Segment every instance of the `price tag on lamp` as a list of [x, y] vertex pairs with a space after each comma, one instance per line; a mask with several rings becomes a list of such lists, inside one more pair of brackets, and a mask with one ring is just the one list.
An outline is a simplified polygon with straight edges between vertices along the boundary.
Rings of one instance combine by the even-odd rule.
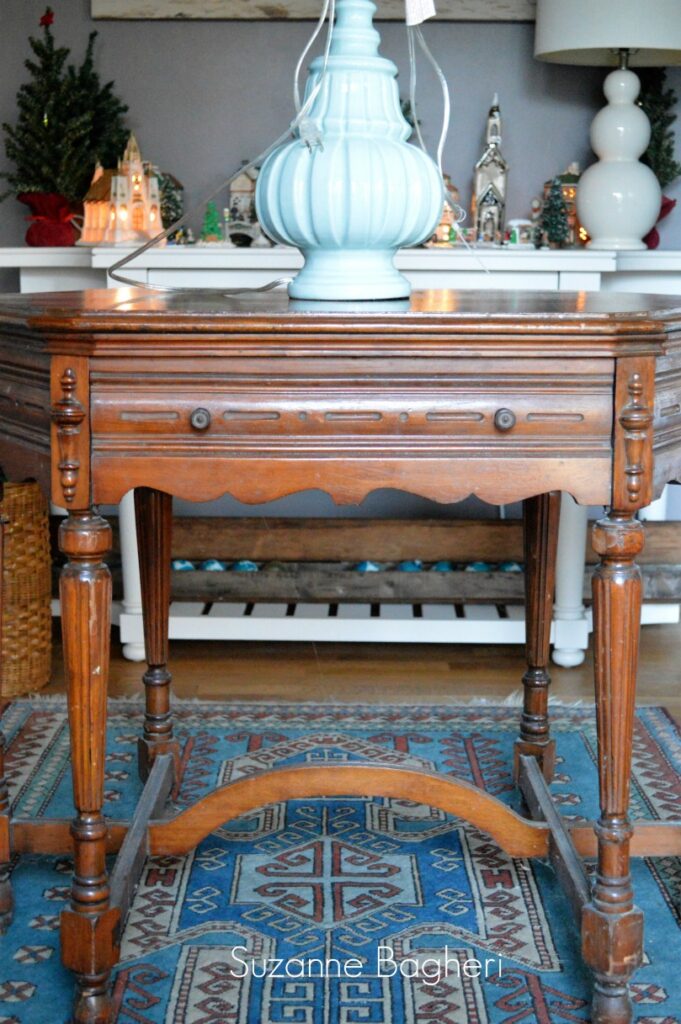
[[431, 18], [436, 16], [436, 10], [434, 0], [405, 0], [406, 6], [406, 23], [408, 27], [419, 25]]

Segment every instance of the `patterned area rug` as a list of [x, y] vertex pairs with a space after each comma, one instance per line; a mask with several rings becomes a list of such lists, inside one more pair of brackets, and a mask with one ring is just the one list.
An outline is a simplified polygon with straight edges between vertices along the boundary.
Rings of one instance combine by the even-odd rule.
[[[188, 857], [149, 860], [127, 924], [114, 988], [118, 1022], [145, 1024], [328, 1024], [362, 1022], [369, 1024], [548, 1024], [589, 1020], [589, 984], [567, 907], [547, 865], [510, 859], [480, 832], [425, 805], [394, 800], [345, 798], [276, 804], [225, 824]], [[216, 786], [257, 770], [294, 763], [378, 761], [464, 776], [512, 805], [517, 800], [510, 774], [517, 709], [488, 706], [229, 705], [188, 703], [177, 707], [178, 729], [185, 743], [186, 772], [178, 802], [182, 807]], [[0, 944], [0, 1024], [54, 1024], [68, 1019], [72, 983], [58, 956], [58, 914], [68, 894], [69, 861], [26, 856], [17, 863], [12, 876], [20, 913]], [[681, 861], [671, 858], [634, 862], [637, 902], [647, 911], [646, 958], [632, 989], [639, 1024], [681, 1024], [680, 958]], [[71, 815], [67, 728], [62, 701], [19, 701], [4, 708], [0, 724], [9, 741], [9, 773], [18, 815]], [[663, 708], [639, 710], [636, 726], [633, 817], [681, 818], [681, 736]], [[563, 814], [591, 818], [597, 815], [594, 718], [591, 709], [554, 706], [551, 714], [560, 757], [553, 793]], [[117, 818], [129, 814], [141, 788], [136, 775], [136, 744], [142, 707], [137, 702], [115, 702], [110, 705], [106, 811]]]

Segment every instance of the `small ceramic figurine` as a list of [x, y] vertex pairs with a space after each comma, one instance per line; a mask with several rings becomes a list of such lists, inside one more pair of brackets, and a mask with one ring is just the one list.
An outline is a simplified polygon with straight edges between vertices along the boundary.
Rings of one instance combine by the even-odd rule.
[[506, 243], [509, 247], [518, 248], [534, 248], [534, 223], [530, 220], [517, 218], [508, 221], [505, 236]]
[[436, 246], [451, 246], [454, 242], [453, 237], [456, 233], [456, 215], [455, 211], [460, 201], [460, 194], [458, 189], [452, 182], [450, 175], [444, 173], [447, 200], [444, 204], [441, 220], [434, 235], [428, 244]]
[[473, 220], [477, 241], [490, 244], [498, 244], [502, 241], [505, 216], [508, 166], [501, 152], [501, 121], [498, 98], [496, 93], [488, 116], [486, 136], [486, 148], [475, 167], [473, 193]]
[[252, 168], [241, 173], [232, 183], [230, 187], [230, 195], [229, 220], [227, 224], [228, 237], [238, 245], [258, 248], [272, 246], [270, 240], [265, 236], [257, 219], [255, 204], [255, 196], [256, 184], [259, 170]]

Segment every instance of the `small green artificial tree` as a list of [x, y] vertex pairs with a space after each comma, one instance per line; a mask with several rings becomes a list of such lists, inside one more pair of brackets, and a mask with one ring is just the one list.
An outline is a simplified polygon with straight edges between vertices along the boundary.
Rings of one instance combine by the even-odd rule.
[[184, 210], [184, 189], [180, 182], [171, 174], [159, 171], [157, 175], [159, 184], [162, 226], [165, 230], [182, 217]]
[[549, 193], [544, 203], [542, 212], [541, 227], [549, 243], [559, 247], [568, 240], [569, 232], [567, 210], [562, 191], [562, 185], [559, 178], [554, 178], [551, 184]]
[[219, 241], [223, 239], [223, 233], [221, 219], [216, 205], [214, 201], [209, 201], [207, 204], [200, 236], [202, 241]]
[[6, 155], [15, 169], [2, 175], [10, 186], [0, 198], [25, 192], [59, 193], [72, 202], [81, 201], [88, 190], [97, 160], [107, 167], [114, 166], [124, 149], [129, 132], [122, 118], [128, 108], [113, 94], [113, 82], [102, 85], [94, 66], [94, 45], [97, 33], [90, 34], [83, 62], [79, 68], [67, 63], [70, 53], [69, 47], [57, 47], [51, 30], [55, 15], [49, 7], [39, 22], [44, 32], [41, 37], [30, 37], [29, 42], [35, 59], [27, 59], [24, 64], [31, 77], [19, 90], [17, 95], [18, 117], [15, 125], [4, 123]]
[[681, 175], [681, 163], [675, 159], [675, 137], [672, 128], [677, 116], [675, 112], [677, 97], [673, 88], [666, 88], [666, 70], [662, 68], [650, 68], [639, 72], [641, 78], [642, 86], [639, 103], [651, 122], [651, 139], [647, 150], [642, 159], [653, 170], [663, 190]]

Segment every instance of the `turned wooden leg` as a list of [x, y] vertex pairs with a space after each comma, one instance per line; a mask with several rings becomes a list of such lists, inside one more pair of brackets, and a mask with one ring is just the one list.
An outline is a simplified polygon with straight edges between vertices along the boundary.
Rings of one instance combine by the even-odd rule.
[[627, 1024], [633, 1018], [627, 983], [643, 957], [643, 915], [633, 904], [629, 849], [632, 830], [628, 816], [642, 589], [640, 572], [634, 560], [644, 545], [643, 527], [631, 514], [614, 511], [594, 526], [593, 546], [601, 561], [593, 577], [594, 620], [594, 643], [600, 801], [601, 813], [596, 829], [598, 841], [598, 866], [591, 899], [582, 916], [582, 941], [584, 958], [595, 974], [592, 1024]]
[[61, 573], [60, 588], [64, 657], [68, 696], [74, 800], [76, 815], [71, 827], [74, 844], [74, 867], [70, 907], [61, 914], [61, 942], [63, 963], [76, 974], [76, 990], [73, 1020], [77, 1024], [108, 1024], [112, 1015], [108, 984], [110, 971], [118, 959], [118, 937], [119, 911], [109, 906], [109, 886], [105, 861], [106, 824], [102, 814], [106, 737], [107, 688], [109, 664], [111, 586], [109, 570], [102, 560], [112, 545], [110, 525], [92, 512], [72, 512], [59, 528], [60, 548], [68, 560]]
[[179, 745], [173, 738], [173, 725], [170, 707], [170, 686], [172, 677], [167, 667], [170, 590], [172, 522], [172, 497], [167, 494], [150, 488], [136, 488], [135, 493], [135, 505], [140, 567], [146, 659], [148, 667], [143, 677], [145, 689], [145, 716], [142, 737], [139, 742], [139, 766], [141, 779], [146, 779], [155, 756], [160, 753], [171, 753], [175, 759], [176, 775], [179, 762]]
[[[5, 737], [0, 731], [0, 935], [4, 932], [11, 923], [13, 915], [13, 897], [10, 879], [11, 859], [10, 834], [10, 803], [8, 783], [5, 774]], [[2, 631], [2, 601], [3, 543], [4, 520], [0, 519], [0, 636]]]
[[536, 756], [547, 782], [552, 780], [555, 761], [555, 741], [550, 738], [548, 707], [550, 636], [553, 608], [560, 494], [553, 492], [525, 500], [523, 504], [527, 670], [523, 678], [524, 690], [524, 702], [520, 725], [520, 734], [515, 746], [515, 773], [518, 778], [520, 755]]

